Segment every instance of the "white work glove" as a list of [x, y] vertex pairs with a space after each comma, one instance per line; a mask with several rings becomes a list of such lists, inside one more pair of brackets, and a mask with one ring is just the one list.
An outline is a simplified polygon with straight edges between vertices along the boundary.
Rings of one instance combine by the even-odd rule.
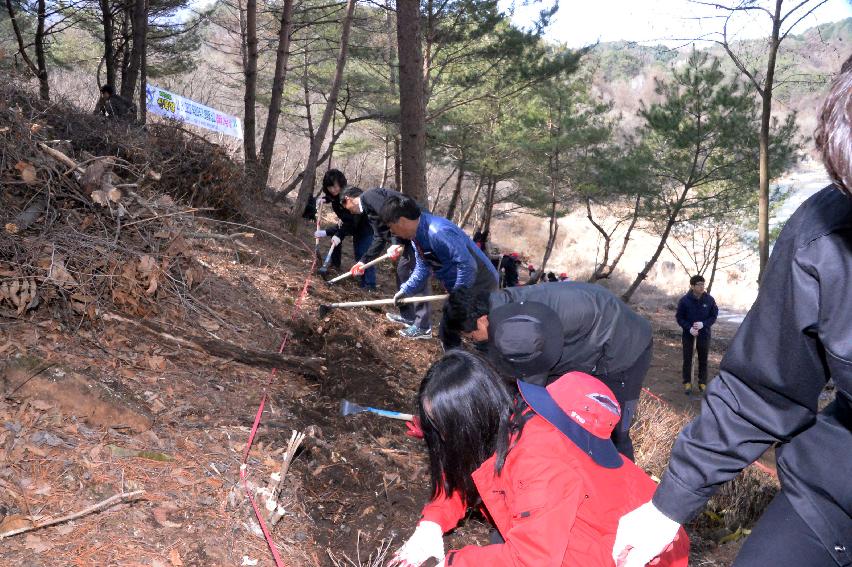
[[316, 238], [325, 238], [327, 235], [327, 231], [323, 230], [316, 230], [314, 234], [315, 239]]
[[431, 558], [437, 559], [439, 563], [443, 562], [445, 554], [444, 549], [443, 534], [440, 526], [436, 523], [428, 521], [422, 521], [409, 539], [394, 555], [387, 567], [418, 567]]
[[693, 327], [694, 328], [690, 328], [689, 332], [693, 337], [697, 337], [699, 335], [699, 331], [697, 328]]
[[693, 323], [692, 327], [697, 330], [699, 330], [703, 329], [704, 325], [703, 322], [699, 322], [701, 321]]
[[321, 196], [316, 199], [316, 207], [318, 208], [325, 204], [325, 200], [324, 197]]
[[399, 290], [393, 297], [394, 305], [398, 307], [400, 306], [400, 300], [406, 297], [406, 293], [401, 290]]
[[386, 253], [393, 262], [399, 259], [403, 251], [403, 245], [392, 245], [387, 249]]
[[336, 246], [335, 247], [341, 243], [341, 239], [336, 235], [331, 238], [331, 240], [332, 246]]
[[647, 502], [638, 508], [622, 516], [619, 521], [612, 555], [617, 567], [644, 567], [655, 558], [666, 551], [675, 539], [680, 528], [680, 524], [669, 518], [657, 509], [652, 502]]

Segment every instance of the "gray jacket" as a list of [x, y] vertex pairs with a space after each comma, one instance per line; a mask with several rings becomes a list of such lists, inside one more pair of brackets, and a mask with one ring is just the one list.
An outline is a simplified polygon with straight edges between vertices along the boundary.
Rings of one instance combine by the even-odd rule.
[[[612, 292], [598, 285], [578, 282], [554, 282], [537, 285], [508, 288], [492, 293], [489, 301], [491, 310], [505, 304], [532, 301], [543, 303], [555, 311], [561, 319], [564, 342], [562, 358], [551, 373], [555, 377], [570, 371], [583, 371], [605, 380], [608, 375], [627, 370], [652, 344], [652, 332], [650, 323], [634, 312]], [[637, 390], [633, 399], [638, 398]]]

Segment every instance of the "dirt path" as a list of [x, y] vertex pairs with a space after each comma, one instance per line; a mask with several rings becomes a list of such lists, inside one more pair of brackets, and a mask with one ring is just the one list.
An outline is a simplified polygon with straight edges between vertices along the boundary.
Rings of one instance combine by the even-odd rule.
[[[102, 383], [116, 383], [135, 394], [155, 419], [151, 429], [137, 433], [120, 425], [95, 425], [46, 400], [15, 397], [0, 398], [0, 510], [1, 532], [27, 523], [23, 516], [46, 518], [67, 514], [124, 490], [145, 489], [143, 498], [70, 523], [6, 539], [0, 546], [0, 565], [234, 566], [244, 564], [273, 565], [264, 541], [248, 532], [249, 512], [240, 492], [229, 498], [238, 479], [241, 454], [268, 375], [264, 370], [159, 342], [152, 335], [114, 323], [82, 324], [60, 323], [40, 310], [31, 320], [0, 320], [0, 353], [9, 360], [24, 354]], [[315, 280], [301, 311], [291, 320], [292, 299], [297, 296], [311, 261], [302, 246], [283, 247], [278, 241], [259, 238], [254, 256], [246, 256], [212, 241], [194, 241], [192, 252], [209, 272], [196, 294], [196, 314], [182, 306], [168, 306], [149, 316], [177, 333], [197, 334], [260, 350], [275, 351], [282, 335], [290, 334], [287, 354], [325, 356], [325, 371], [317, 380], [282, 371], [269, 388], [269, 400], [249, 462], [250, 478], [261, 481], [276, 469], [291, 431], [311, 428], [315, 437], [297, 456], [285, 481], [283, 501], [287, 513], [273, 533], [288, 566], [333, 565], [329, 552], [355, 558], [358, 546], [363, 559], [390, 538], [395, 546], [411, 533], [428, 492], [425, 456], [420, 441], [404, 436], [404, 423], [368, 415], [341, 418], [338, 405], [342, 399], [411, 412], [421, 376], [439, 353], [438, 341], [404, 342], [378, 310], [336, 311], [321, 321], [315, 317], [319, 303], [363, 296], [352, 283], [330, 288]], [[680, 390], [680, 341], [669, 313], [648, 313], [655, 325], [656, 349], [647, 387], [677, 408], [696, 412], [699, 401], [687, 399]], [[481, 520], [472, 519], [452, 536], [448, 545], [486, 542], [488, 530]], [[720, 331], [711, 358], [711, 373], [716, 370], [722, 349], [732, 333]], [[379, 275], [385, 287], [381, 295], [391, 296], [389, 271]], [[278, 233], [277, 223], [270, 218], [262, 227]]]

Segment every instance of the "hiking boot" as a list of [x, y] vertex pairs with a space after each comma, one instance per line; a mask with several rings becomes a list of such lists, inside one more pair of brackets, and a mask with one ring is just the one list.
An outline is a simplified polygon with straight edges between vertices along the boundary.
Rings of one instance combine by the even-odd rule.
[[706, 391], [706, 384], [700, 383], [699, 385], [699, 389], [702, 394]]
[[404, 325], [407, 327], [413, 326], [413, 322], [406, 319], [399, 314], [387, 312], [386, 315], [387, 320], [393, 323], [398, 324]]
[[692, 383], [684, 383], [684, 393], [688, 396], [692, 394], [693, 386], [692, 388]]
[[412, 325], [398, 332], [400, 335], [406, 338], [415, 340], [420, 339], [432, 339], [432, 334], [431, 329], [424, 330], [414, 325]]

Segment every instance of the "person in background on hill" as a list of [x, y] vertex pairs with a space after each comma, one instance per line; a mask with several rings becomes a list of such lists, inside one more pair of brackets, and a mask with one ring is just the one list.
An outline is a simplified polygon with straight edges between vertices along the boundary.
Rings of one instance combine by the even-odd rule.
[[600, 379], [613, 391], [622, 409], [622, 420], [612, 432], [612, 439], [619, 451], [630, 459], [634, 458], [630, 430], [643, 383], [651, 362], [653, 337], [650, 323], [634, 312], [614, 294], [599, 285], [576, 282], [567, 282], [518, 287], [491, 292], [461, 290], [451, 293], [444, 311], [448, 327], [476, 344], [478, 349], [487, 351], [497, 368], [509, 378], [545, 385], [570, 371], [586, 372]]
[[[648, 498], [656, 485], [640, 468], [617, 453], [608, 435], [619, 419], [619, 407], [608, 387], [593, 377], [580, 373], [567, 374], [546, 388], [522, 382], [507, 384], [481, 358], [456, 349], [431, 366], [419, 388], [419, 412], [429, 456], [432, 491], [415, 532], [391, 559], [389, 566], [415, 567], [434, 557], [444, 566], [461, 567], [559, 566], [570, 567], [611, 567], [610, 551], [619, 516]], [[488, 546], [471, 545], [445, 553], [442, 534], [453, 529], [465, 516], [469, 507], [480, 507], [496, 529]], [[689, 542], [683, 529], [671, 549], [663, 553], [657, 565], [664, 567], [687, 567]]]
[[559, 277], [559, 281], [562, 282], [569, 281], [569, 278], [568, 273], [564, 272], [562, 272]]
[[477, 230], [474, 234], [472, 239], [475, 244], [488, 256], [488, 247], [489, 231], [481, 231]]
[[[402, 284], [394, 298], [398, 300], [415, 293], [422, 289], [431, 271], [448, 291], [467, 289], [487, 292], [499, 288], [499, 275], [489, 259], [458, 226], [446, 219], [421, 210], [412, 199], [401, 195], [388, 198], [381, 211], [381, 219], [396, 237], [411, 240], [415, 247], [416, 265], [408, 280]], [[446, 309], [438, 332], [445, 350], [461, 345], [461, 336], [446, 327]]]
[[538, 283], [539, 276], [539, 272], [535, 268], [533, 264], [529, 264], [527, 267], [528, 273], [528, 279], [525, 285], [533, 285]]
[[714, 299], [710, 294], [705, 292], [705, 279], [700, 274], [690, 277], [690, 290], [679, 300], [676, 313], [677, 324], [682, 328], [683, 363], [682, 372], [684, 391], [689, 396], [692, 392], [692, 371], [693, 353], [697, 349], [698, 363], [698, 386], [702, 393], [706, 390], [709, 350], [711, 338], [711, 328], [718, 316], [718, 308]]
[[[366, 215], [373, 234], [371, 244], [349, 271], [355, 276], [365, 273], [363, 265], [386, 253], [390, 255], [396, 264], [396, 279], [397, 289], [410, 278], [416, 263], [415, 253], [411, 240], [398, 238], [392, 235], [387, 225], [382, 221], [379, 213], [388, 199], [402, 197], [400, 193], [389, 189], [377, 188], [364, 191], [356, 187], [346, 187], [341, 194], [341, 203], [350, 213]], [[429, 302], [410, 304], [398, 304], [399, 314], [386, 313], [387, 320], [406, 326], [398, 332], [403, 337], [414, 340], [431, 338], [431, 310]], [[417, 290], [411, 290], [410, 296], [425, 295], [429, 287], [427, 278]]]
[[[341, 267], [342, 242], [347, 236], [351, 236], [353, 241], [353, 254], [356, 259], [362, 257], [372, 245], [373, 237], [373, 231], [368, 218], [363, 214], [353, 214], [342, 205], [340, 195], [344, 188], [348, 187], [346, 177], [340, 170], [330, 169], [324, 175], [322, 181], [322, 194], [317, 204], [318, 206], [324, 202], [329, 204], [339, 220], [338, 224], [316, 231], [315, 237], [320, 238], [331, 237], [331, 243], [335, 246], [331, 260], [331, 265], [339, 271]], [[364, 271], [360, 283], [360, 287], [372, 291], [376, 289], [376, 267], [371, 267]]]
[[103, 116], [114, 119], [121, 119], [131, 121], [136, 118], [136, 105], [131, 101], [120, 95], [115, 94], [113, 85], [106, 84], [100, 87], [100, 96], [93, 114]]
[[502, 262], [501, 266], [502, 270], [502, 277], [503, 287], [516, 287], [519, 283], [518, 262], [519, 264], [518, 255], [515, 251], [510, 254], [502, 256]]
[[548, 272], [547, 275], [547, 282], [557, 282], [559, 281], [554, 272]]
[[[835, 567], [852, 565], [852, 485], [848, 472], [852, 466], [852, 332], [850, 309], [852, 305], [852, 78], [852, 58], [847, 59], [831, 86], [819, 114], [814, 140], [832, 183], [806, 200], [788, 220], [775, 243], [756, 300], [722, 360], [718, 376], [709, 383], [699, 416], [682, 431], [674, 446], [668, 468], [651, 500], [621, 518], [612, 557], [624, 567], [642, 566], [669, 544], [681, 525], [695, 517], [718, 488], [776, 444], [777, 468], [781, 489], [763, 513], [733, 563], [733, 567]], [[835, 383], [834, 399], [819, 412], [820, 396], [830, 378]]]

